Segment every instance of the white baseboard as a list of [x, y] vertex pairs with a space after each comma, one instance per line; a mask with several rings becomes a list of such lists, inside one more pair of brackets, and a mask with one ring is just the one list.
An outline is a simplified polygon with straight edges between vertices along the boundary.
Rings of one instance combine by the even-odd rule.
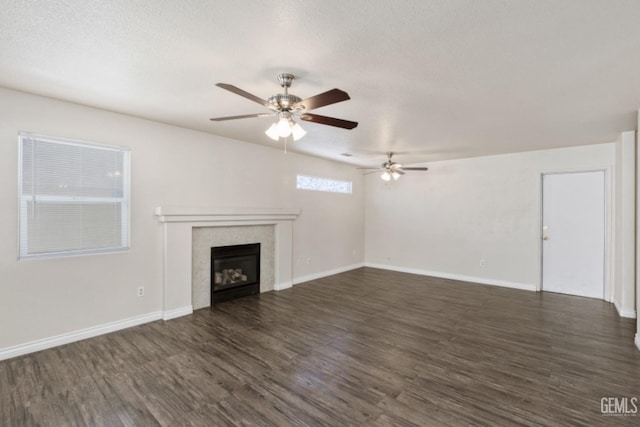
[[295, 278], [294, 277], [293, 284], [295, 285], [317, 279], [341, 273], [359, 268], [363, 268], [365, 264], [363, 262], [357, 263], [321, 272]]
[[635, 338], [635, 342], [636, 346], [640, 351], [640, 333], [636, 333]]
[[629, 318], [636, 318], [636, 311], [632, 309], [624, 309], [620, 308], [616, 301], [613, 301], [613, 304], [617, 311], [620, 317]]
[[482, 278], [448, 273], [411, 268], [401, 267], [383, 264], [372, 263], [366, 262], [364, 266], [395, 271], [441, 278], [481, 284], [511, 288], [530, 291], [537, 291], [537, 288], [535, 284], [520, 283], [500, 280]]
[[193, 312], [193, 307], [194, 306], [191, 305], [183, 307], [180, 308], [162, 312], [162, 319], [166, 321], [169, 320], [180, 317], [188, 315], [191, 315]]
[[617, 305], [615, 301], [613, 303], [620, 317], [628, 318], [632, 318], [635, 319], [636, 317], [636, 311], [632, 309], [631, 310], [627, 309], [622, 309]]
[[118, 321], [108, 323], [71, 332], [10, 347], [0, 349], [0, 360], [3, 360], [70, 343], [116, 331], [162, 319], [162, 313], [158, 311]]
[[279, 291], [290, 288], [294, 285], [293, 284], [292, 282], [285, 282], [287, 283], [282, 283], [274, 284], [274, 286], [273, 290], [275, 291]]
[[637, 318], [637, 314], [635, 310], [623, 310], [620, 312], [619, 313], [621, 317], [636, 319]]

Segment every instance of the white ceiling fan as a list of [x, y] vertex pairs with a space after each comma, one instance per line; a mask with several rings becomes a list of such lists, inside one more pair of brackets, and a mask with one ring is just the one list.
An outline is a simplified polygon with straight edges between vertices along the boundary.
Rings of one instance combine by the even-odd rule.
[[382, 172], [381, 179], [385, 181], [389, 181], [392, 179], [397, 180], [400, 176], [405, 174], [405, 171], [426, 171], [429, 169], [426, 167], [405, 167], [398, 163], [392, 160], [393, 152], [387, 152], [387, 160], [379, 167], [373, 168], [369, 168], [364, 167], [362, 168], [357, 168], [367, 170], [376, 169], [369, 172], [365, 172], [364, 175], [375, 173]]
[[222, 83], [217, 83], [216, 86], [266, 107], [271, 112], [211, 118], [210, 121], [224, 121], [260, 117], [273, 116], [277, 119], [265, 133], [272, 139], [277, 140], [292, 135], [294, 140], [298, 140], [306, 134], [300, 125], [294, 121], [295, 117], [305, 121], [347, 129], [354, 129], [359, 123], [352, 121], [309, 113], [311, 110], [351, 99], [346, 92], [336, 88], [305, 99], [289, 93], [288, 91], [295, 77], [288, 73], [282, 73], [277, 76], [280, 86], [284, 89], [284, 93], [274, 95], [265, 100], [230, 84]]

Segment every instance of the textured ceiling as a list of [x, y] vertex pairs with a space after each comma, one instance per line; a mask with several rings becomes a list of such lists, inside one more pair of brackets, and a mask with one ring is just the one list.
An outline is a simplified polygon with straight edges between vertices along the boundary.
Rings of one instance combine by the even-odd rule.
[[[351, 131], [302, 121], [309, 134], [288, 149], [361, 165], [382, 163], [385, 150], [402, 152], [398, 160], [408, 163], [614, 141], [620, 131], [635, 129], [640, 97], [640, 0], [523, 0], [519, 1], [467, 0], [331, 0], [317, 1], [285, 0], [206, 0], [102, 1], [89, 0], [23, 1], [0, 0], [0, 86], [16, 89], [274, 147], [280, 146], [264, 134], [272, 119], [258, 118], [226, 122], [209, 122], [209, 117], [265, 112], [261, 106], [214, 86], [216, 82], [230, 83], [265, 99], [280, 91], [275, 75], [285, 70], [297, 76], [290, 92], [305, 98], [336, 87], [347, 91], [353, 99], [313, 111], [319, 114], [359, 121], [360, 125]], [[340, 157], [342, 152], [353, 152], [354, 158]]]

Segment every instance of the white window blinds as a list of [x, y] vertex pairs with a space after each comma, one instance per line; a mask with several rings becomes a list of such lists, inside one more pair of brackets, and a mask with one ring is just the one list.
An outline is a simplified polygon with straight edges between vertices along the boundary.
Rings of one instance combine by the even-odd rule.
[[20, 257], [82, 254], [126, 250], [129, 245], [130, 150], [122, 147], [103, 146], [30, 134], [19, 134], [20, 152]]

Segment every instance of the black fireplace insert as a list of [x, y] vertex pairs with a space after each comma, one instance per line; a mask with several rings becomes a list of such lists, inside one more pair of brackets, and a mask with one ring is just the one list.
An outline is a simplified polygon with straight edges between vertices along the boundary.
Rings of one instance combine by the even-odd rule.
[[215, 247], [211, 247], [211, 305], [239, 297], [259, 293], [260, 289], [260, 243]]

